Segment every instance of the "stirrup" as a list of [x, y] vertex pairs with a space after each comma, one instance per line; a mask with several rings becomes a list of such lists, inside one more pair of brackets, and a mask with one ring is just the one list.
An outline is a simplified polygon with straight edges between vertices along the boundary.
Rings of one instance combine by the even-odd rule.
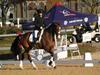
[[39, 43], [39, 40], [37, 40], [36, 43]]

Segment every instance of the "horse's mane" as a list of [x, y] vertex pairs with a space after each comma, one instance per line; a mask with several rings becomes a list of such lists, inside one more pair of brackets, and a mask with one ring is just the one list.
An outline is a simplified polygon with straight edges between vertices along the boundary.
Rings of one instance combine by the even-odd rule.
[[[46, 37], [46, 38], [42, 38], [42, 40], [41, 43], [38, 43], [33, 46], [37, 48], [43, 48], [44, 49], [44, 45], [43, 44], [44, 43], [43, 40], [50, 40], [48, 39], [50, 35], [52, 38], [51, 39], [53, 40], [51, 42], [54, 43], [55, 41], [54, 41], [54, 36], [55, 36], [56, 32], [55, 32], [56, 30], [55, 27], [56, 27], [55, 23], [52, 23], [52, 24], [45, 28], [45, 30], [44, 30], [44, 34], [47, 34], [48, 33], [49, 34], [48, 38]], [[45, 42], [45, 45], [47, 45], [47, 43]], [[47, 39], [46, 38], [47, 38]]]
[[55, 33], [55, 23], [53, 23], [49, 25], [45, 30], [51, 34], [52, 34], [53, 37]]

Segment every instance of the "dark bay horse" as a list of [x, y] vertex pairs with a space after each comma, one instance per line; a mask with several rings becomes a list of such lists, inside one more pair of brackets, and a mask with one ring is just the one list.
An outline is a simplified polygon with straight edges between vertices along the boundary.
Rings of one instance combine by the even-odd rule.
[[[56, 67], [54, 59], [54, 54], [55, 40], [54, 36], [56, 35], [57, 39], [58, 37], [57, 36], [59, 35], [60, 29], [61, 28], [59, 23], [53, 23], [46, 28], [44, 30], [41, 41], [38, 43], [36, 43], [32, 44], [29, 40], [29, 39], [31, 32], [26, 33], [22, 35], [17, 36], [13, 43], [12, 42], [11, 50], [15, 55], [19, 55], [19, 57], [20, 65], [19, 65], [22, 70], [23, 68], [23, 63], [24, 55], [26, 54], [28, 57], [28, 59], [34, 68], [37, 69], [36, 65], [35, 64], [32, 60], [30, 55], [30, 51], [32, 48], [37, 49], [43, 49], [49, 53], [50, 53], [51, 57], [49, 63], [48, 61], [48, 66], [52, 66], [54, 69]], [[24, 48], [24, 51], [21, 49]]]

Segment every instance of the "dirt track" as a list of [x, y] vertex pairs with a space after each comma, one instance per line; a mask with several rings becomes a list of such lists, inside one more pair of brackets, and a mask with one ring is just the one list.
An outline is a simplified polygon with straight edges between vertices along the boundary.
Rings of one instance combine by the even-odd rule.
[[82, 65], [77, 65], [68, 64], [64, 65], [57, 65], [57, 68], [56, 69], [52, 69], [48, 68], [44, 65], [37, 65], [39, 69], [37, 70], [32, 69], [31, 65], [24, 65], [25, 70], [24, 68], [24, 70], [20, 70], [18, 66], [16, 65], [5, 65], [5, 67], [4, 68], [0, 70], [0, 75], [100, 75], [100, 65], [95, 65], [95, 66], [91, 68], [87, 68]]
[[[100, 64], [98, 65], [94, 65], [94, 67], [88, 68], [87, 68], [82, 65], [78, 65], [68, 64], [64, 65], [66, 64], [63, 65], [61, 64], [56, 66], [58, 67], [55, 69], [50, 69], [48, 68], [44, 65], [37, 65], [39, 69], [38, 70], [34, 70], [31, 65], [24, 65], [25, 70], [24, 68], [24, 70], [20, 70], [18, 65], [5, 65], [3, 69], [0, 70], [0, 75], [100, 75]], [[100, 60], [100, 43], [98, 44], [93, 44], [93, 46], [95, 46], [97, 50], [97, 52], [93, 53], [92, 54], [93, 59], [95, 59]]]

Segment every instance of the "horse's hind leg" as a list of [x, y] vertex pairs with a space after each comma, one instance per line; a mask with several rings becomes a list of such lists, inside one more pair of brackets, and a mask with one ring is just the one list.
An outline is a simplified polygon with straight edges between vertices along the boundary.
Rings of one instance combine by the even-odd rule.
[[28, 54], [28, 59], [32, 65], [34, 69], [37, 69], [37, 67], [34, 62], [33, 62], [29, 53]]
[[19, 59], [20, 63], [19, 66], [22, 70], [23, 68], [24, 70], [23, 65], [24, 53], [23, 54], [19, 54]]
[[16, 58], [18, 61], [19, 59], [19, 55], [17, 53]]

